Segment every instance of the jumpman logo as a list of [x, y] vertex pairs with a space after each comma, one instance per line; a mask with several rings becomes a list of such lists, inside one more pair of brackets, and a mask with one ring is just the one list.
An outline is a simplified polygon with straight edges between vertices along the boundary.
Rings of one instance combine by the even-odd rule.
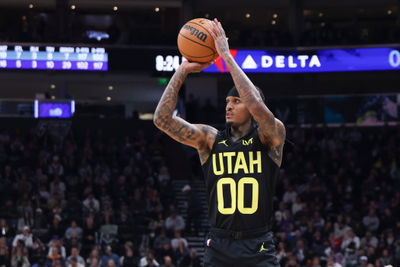
[[223, 144], [227, 147], [229, 146], [226, 144], [227, 140], [225, 140], [227, 139], [223, 140], [217, 143], [219, 144]]
[[264, 251], [268, 251], [268, 249], [264, 248], [264, 242], [263, 242], [259, 251], [260, 252]]

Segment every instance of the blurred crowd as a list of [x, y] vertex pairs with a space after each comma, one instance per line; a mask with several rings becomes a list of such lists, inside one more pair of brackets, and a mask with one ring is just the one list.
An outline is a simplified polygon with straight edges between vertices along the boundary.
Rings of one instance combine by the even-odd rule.
[[195, 250], [189, 248], [187, 241], [182, 235], [185, 228], [185, 222], [175, 207], [175, 197], [171, 186], [171, 178], [166, 164], [161, 135], [151, 135], [140, 130], [123, 138], [106, 135], [100, 130], [88, 130], [85, 134], [75, 135], [72, 130], [62, 139], [52, 137], [50, 133], [32, 129], [28, 131], [0, 130], [0, 231], [0, 266], [94, 266], [110, 267], [115, 266], [199, 266], [199, 259]]
[[377, 267], [388, 265], [400, 266], [400, 172], [399, 167], [400, 143], [400, 127], [386, 127], [372, 128], [335, 128], [287, 129], [288, 137], [294, 144], [286, 142], [284, 159], [276, 195], [275, 220], [274, 230], [277, 244], [277, 255], [281, 265], [285, 267], [303, 266], [356, 267], [362, 266]]
[[[165, 136], [161, 134], [151, 134], [142, 130], [121, 138], [92, 129], [79, 135], [72, 130], [62, 139], [32, 131], [0, 130], [0, 209], [0, 266], [159, 266], [170, 267], [201, 266], [201, 259], [187, 241], [187, 224], [177, 206], [166, 159], [169, 153], [165, 149]], [[282, 267], [312, 266], [345, 267], [400, 265], [400, 172], [398, 165], [400, 151], [400, 128], [386, 126], [377, 128], [287, 128], [288, 139], [275, 198], [274, 231], [277, 246], [276, 254]], [[191, 194], [186, 185], [183, 191]], [[197, 216], [193, 215], [186, 217], [192, 220]]]

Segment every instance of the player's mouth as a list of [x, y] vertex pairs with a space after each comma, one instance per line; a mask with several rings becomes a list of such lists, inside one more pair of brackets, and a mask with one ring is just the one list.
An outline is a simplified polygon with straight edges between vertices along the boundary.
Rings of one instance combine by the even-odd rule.
[[234, 116], [233, 115], [232, 113], [226, 113], [226, 118], [230, 118]]

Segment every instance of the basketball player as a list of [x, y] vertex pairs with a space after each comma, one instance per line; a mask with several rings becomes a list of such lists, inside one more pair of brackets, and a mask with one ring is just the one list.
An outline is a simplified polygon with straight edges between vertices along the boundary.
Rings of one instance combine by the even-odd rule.
[[273, 114], [264, 103], [264, 98], [261, 91], [257, 89], [237, 64], [229, 51], [228, 42], [221, 24], [215, 19], [212, 23], [212, 30], [211, 34], [214, 38], [217, 51], [227, 64], [235, 85], [228, 93], [226, 97], [226, 120], [227, 128], [222, 132], [210, 126], [201, 124], [191, 124], [179, 117], [173, 116], [173, 112], [177, 104], [178, 92], [187, 75], [193, 72], [200, 72], [212, 63], [203, 64], [188, 62], [183, 62], [171, 79], [159, 103], [155, 112], [154, 122], [157, 127], [179, 142], [197, 149], [203, 169], [208, 197], [209, 219], [212, 227], [206, 241], [205, 266], [220, 267], [226, 266], [235, 267], [279, 266], [275, 254], [275, 246], [272, 239], [271, 225], [274, 189], [282, 159], [282, 155], [285, 137], [285, 127]]

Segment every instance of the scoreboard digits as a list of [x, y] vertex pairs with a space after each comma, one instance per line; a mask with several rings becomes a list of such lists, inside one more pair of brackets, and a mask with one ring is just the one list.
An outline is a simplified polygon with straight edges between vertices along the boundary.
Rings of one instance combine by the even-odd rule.
[[32, 46], [10, 45], [0, 45], [0, 69], [29, 69], [52, 70], [66, 70], [89, 71], [108, 71], [108, 55], [105, 50], [105, 48], [93, 47], [46, 46]]

